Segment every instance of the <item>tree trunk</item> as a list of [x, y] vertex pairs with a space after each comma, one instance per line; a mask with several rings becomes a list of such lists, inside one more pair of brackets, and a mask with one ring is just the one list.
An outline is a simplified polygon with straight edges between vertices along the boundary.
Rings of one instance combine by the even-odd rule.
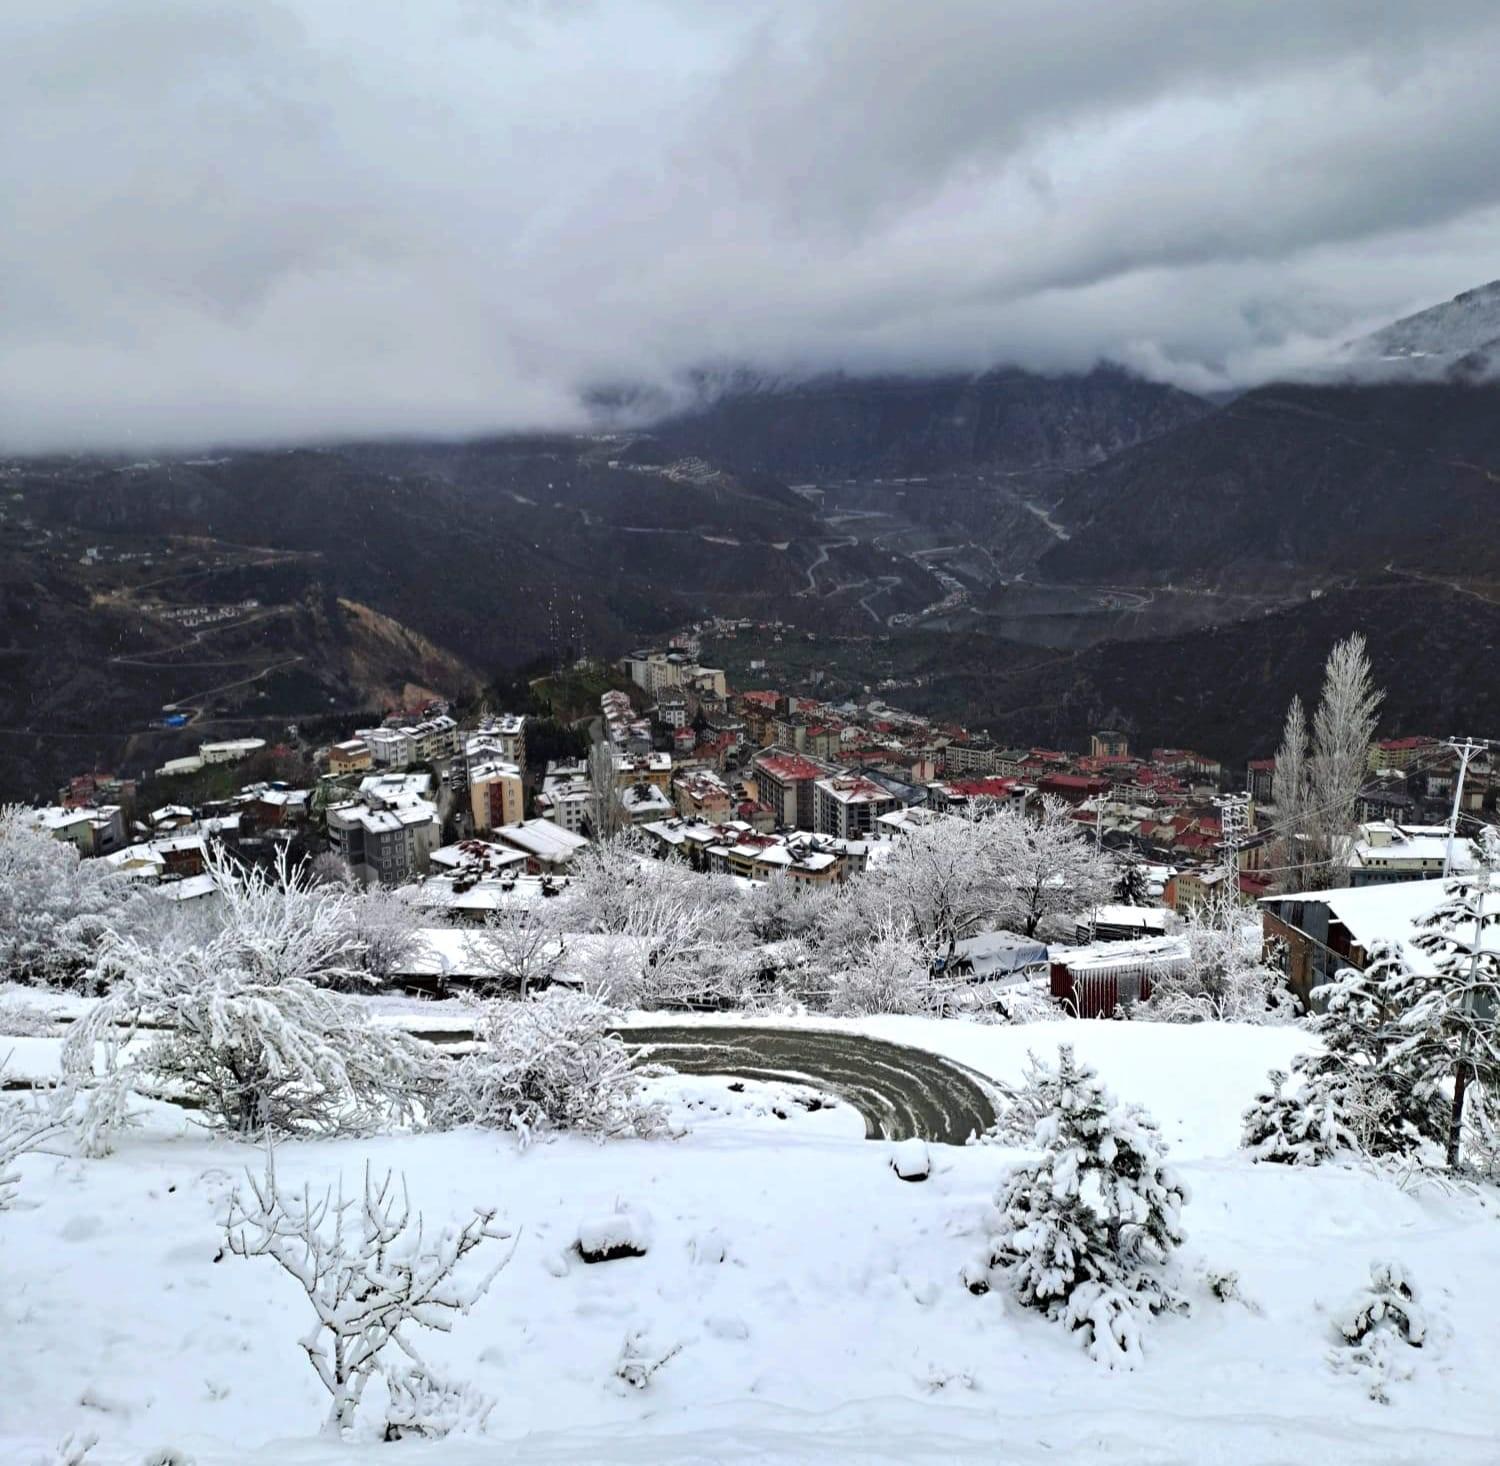
[[1462, 1120], [1469, 1066], [1468, 1061], [1471, 1030], [1466, 1026], [1463, 1036], [1455, 1075], [1453, 1103], [1447, 1147], [1446, 1162], [1450, 1169], [1457, 1168], [1460, 1159]]

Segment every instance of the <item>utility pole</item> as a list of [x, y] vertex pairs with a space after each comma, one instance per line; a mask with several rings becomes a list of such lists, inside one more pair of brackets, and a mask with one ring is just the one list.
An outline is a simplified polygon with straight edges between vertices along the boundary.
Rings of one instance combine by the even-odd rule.
[[1462, 793], [1469, 764], [1474, 754], [1489, 747], [1487, 740], [1475, 740], [1467, 737], [1462, 740], [1451, 738], [1444, 744], [1459, 755], [1459, 766], [1455, 781], [1455, 792], [1448, 825], [1443, 874], [1445, 880], [1452, 871], [1457, 824], [1461, 805]]
[[1239, 852], [1249, 831], [1249, 814], [1250, 794], [1243, 793], [1216, 796], [1214, 802], [1220, 809], [1222, 858], [1226, 881], [1232, 883], [1229, 888], [1238, 894]]

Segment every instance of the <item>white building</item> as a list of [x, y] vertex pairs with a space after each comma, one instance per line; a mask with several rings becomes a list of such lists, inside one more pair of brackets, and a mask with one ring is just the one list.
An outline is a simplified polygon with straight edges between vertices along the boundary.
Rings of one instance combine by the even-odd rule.
[[880, 816], [897, 809], [899, 801], [878, 783], [858, 775], [839, 775], [816, 780], [814, 787], [814, 827], [818, 833], [845, 840], [867, 838], [880, 829], [877, 822]]

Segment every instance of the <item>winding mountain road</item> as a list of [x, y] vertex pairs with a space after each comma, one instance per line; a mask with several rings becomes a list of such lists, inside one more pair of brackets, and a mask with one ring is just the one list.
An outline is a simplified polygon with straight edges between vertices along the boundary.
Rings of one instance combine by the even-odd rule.
[[618, 1031], [642, 1061], [661, 1064], [682, 1073], [809, 1084], [836, 1094], [864, 1117], [867, 1139], [899, 1140], [915, 1136], [934, 1142], [960, 1144], [989, 1128], [997, 1119], [991, 1087], [981, 1076], [955, 1062], [929, 1052], [859, 1034], [794, 1028], [684, 1024], [629, 1027]]

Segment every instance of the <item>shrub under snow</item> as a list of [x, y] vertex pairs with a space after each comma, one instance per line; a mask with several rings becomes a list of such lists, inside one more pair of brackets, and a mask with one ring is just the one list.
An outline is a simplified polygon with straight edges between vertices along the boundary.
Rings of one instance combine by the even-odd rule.
[[1389, 1403], [1389, 1382], [1409, 1378], [1413, 1371], [1401, 1358], [1407, 1348], [1421, 1348], [1427, 1339], [1428, 1326], [1415, 1284], [1399, 1262], [1375, 1261], [1370, 1264], [1370, 1285], [1358, 1293], [1334, 1319], [1339, 1344], [1329, 1353], [1329, 1361], [1337, 1371], [1357, 1375], [1366, 1386], [1372, 1400]]
[[455, 1063], [431, 1105], [430, 1120], [441, 1127], [471, 1124], [515, 1131], [524, 1146], [538, 1131], [569, 1130], [606, 1138], [624, 1135], [648, 1136], [660, 1132], [667, 1122], [664, 1108], [641, 1098], [642, 1085], [625, 1044], [611, 1031], [609, 1009], [590, 996], [554, 989], [526, 1002], [493, 1002], [482, 1006], [475, 1030], [482, 1048]]
[[1181, 1209], [1189, 1194], [1185, 1185], [1162, 1160], [1163, 1146], [1153, 1121], [1137, 1106], [1115, 1102], [1091, 1068], [1076, 1061], [1070, 1045], [1059, 1048], [1052, 1107], [1037, 1124], [1034, 1139], [1043, 1152], [1042, 1160], [1014, 1171], [998, 1199], [1002, 1218], [983, 1265], [966, 1270], [965, 1283], [976, 1293], [1003, 1282], [1025, 1306], [1035, 1308], [1080, 1333], [1091, 1356], [1104, 1364], [1132, 1366], [1139, 1358], [1142, 1317], [1187, 1306], [1170, 1285], [1169, 1266], [1174, 1249], [1182, 1242]]

